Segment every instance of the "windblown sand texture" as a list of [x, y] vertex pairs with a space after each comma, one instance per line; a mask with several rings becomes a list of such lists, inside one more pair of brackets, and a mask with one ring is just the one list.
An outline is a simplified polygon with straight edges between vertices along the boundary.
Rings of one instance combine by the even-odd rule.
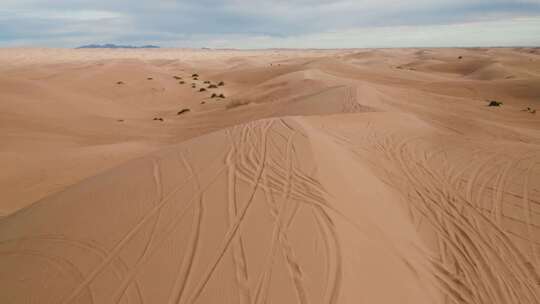
[[[0, 303], [390, 303], [540, 303], [540, 112], [540, 60], [539, 49], [270, 50], [256, 51], [159, 49], [137, 50], [0, 49]], [[500, 107], [488, 107], [487, 99], [503, 102]]]

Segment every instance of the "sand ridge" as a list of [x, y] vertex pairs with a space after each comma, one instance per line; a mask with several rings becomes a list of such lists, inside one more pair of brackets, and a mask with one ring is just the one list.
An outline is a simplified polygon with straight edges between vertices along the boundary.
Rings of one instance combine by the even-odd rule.
[[[540, 107], [540, 57], [531, 49], [266, 50], [262, 51], [209, 50], [99, 50], [1, 49], [1, 130], [0, 163], [5, 170], [0, 175], [3, 217], [0, 222], [0, 303], [534, 303], [540, 302], [540, 117], [532, 111]], [[487, 99], [504, 102], [500, 107], [488, 107]], [[211, 98], [212, 93], [224, 94], [225, 98]]]

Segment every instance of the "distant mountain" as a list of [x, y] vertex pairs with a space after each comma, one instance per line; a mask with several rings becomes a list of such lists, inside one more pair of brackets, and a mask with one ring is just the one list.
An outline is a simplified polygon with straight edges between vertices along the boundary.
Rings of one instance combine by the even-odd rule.
[[103, 45], [97, 44], [89, 44], [91, 45], [86, 45], [78, 47], [76, 48], [79, 49], [129, 49], [152, 49], [161, 48], [158, 46], [152, 45], [136, 46], [126, 45], [106, 44], [101, 44]]

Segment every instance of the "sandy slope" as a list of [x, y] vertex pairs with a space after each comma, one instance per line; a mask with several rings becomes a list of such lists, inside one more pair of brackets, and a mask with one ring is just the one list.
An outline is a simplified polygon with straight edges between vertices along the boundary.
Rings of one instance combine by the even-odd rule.
[[[540, 57], [533, 49], [485, 49], [293, 51], [242, 51], [140, 50], [122, 51], [24, 50], [0, 49], [0, 166], [1, 209], [6, 215], [0, 222], [0, 303], [540, 303], [540, 117], [524, 108], [540, 109]], [[224, 87], [197, 92], [205, 80], [226, 82]], [[504, 101], [502, 108], [487, 107], [486, 98]], [[211, 92], [224, 93], [227, 99], [209, 99]], [[183, 108], [192, 109], [188, 114], [176, 115]], [[201, 74], [198, 81], [191, 80], [191, 73]], [[180, 85], [174, 75], [184, 78], [186, 84]]]

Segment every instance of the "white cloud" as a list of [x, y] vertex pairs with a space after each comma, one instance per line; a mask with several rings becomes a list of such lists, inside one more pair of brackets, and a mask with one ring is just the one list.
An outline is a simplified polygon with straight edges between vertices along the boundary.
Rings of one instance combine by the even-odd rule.
[[[490, 46], [535, 46], [540, 45], [540, 17], [533, 18], [519, 18], [511, 20], [480, 22], [474, 22], [446, 25], [418, 26], [398, 26], [350, 29], [280, 38], [269, 36], [249, 36], [235, 35], [220, 37], [202, 36], [188, 42], [198, 46], [204, 46], [216, 48], [265, 48], [371, 48], [406, 47], [467, 47]], [[176, 41], [181, 47], [186, 41]]]
[[291, 0], [98, 0], [0, 0], [0, 46], [20, 43], [25, 45], [72, 46], [88, 42], [141, 43], [150, 43], [169, 46], [284, 47], [342, 47], [397, 46], [503, 45], [518, 44], [539, 45], [536, 18], [540, 16], [540, 0]]
[[120, 13], [102, 10], [92, 10], [88, 9], [74, 10], [56, 10], [52, 9], [34, 10], [29, 10], [14, 9], [10, 10], [0, 10], [5, 14], [17, 17], [22, 19], [27, 18], [47, 19], [54, 20], [56, 19], [71, 20], [92, 21], [105, 19], [118, 18], [124, 18], [123, 14]]

